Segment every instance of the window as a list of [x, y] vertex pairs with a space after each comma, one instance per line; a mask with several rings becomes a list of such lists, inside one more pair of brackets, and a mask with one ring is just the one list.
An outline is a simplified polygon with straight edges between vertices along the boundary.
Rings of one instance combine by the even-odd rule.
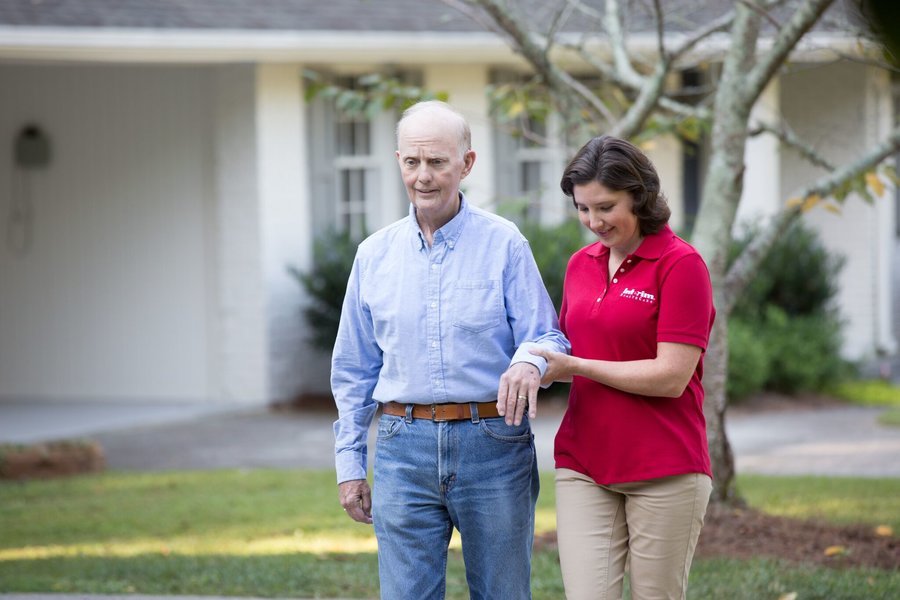
[[[568, 204], [564, 200], [558, 186], [559, 178], [565, 165], [565, 151], [556, 116], [551, 115], [543, 122], [523, 116], [511, 122], [495, 124], [494, 138], [496, 169], [495, 182], [497, 211], [512, 217], [552, 224], [559, 222], [565, 215]], [[498, 72], [492, 78], [496, 84], [515, 80], [519, 76], [506, 72]]]
[[[337, 110], [333, 101], [317, 96], [308, 105], [309, 137], [308, 141], [313, 199], [313, 219], [316, 231], [334, 230], [349, 233], [358, 239], [403, 216], [406, 205], [394, 156], [394, 125], [397, 115], [390, 111], [382, 111], [372, 118], [346, 115]], [[333, 77], [333, 82], [339, 87], [353, 89], [357, 86], [357, 76]]]

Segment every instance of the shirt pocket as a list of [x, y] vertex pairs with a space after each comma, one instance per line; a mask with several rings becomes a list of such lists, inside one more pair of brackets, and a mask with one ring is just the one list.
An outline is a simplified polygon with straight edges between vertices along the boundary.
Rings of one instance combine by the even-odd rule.
[[452, 321], [453, 325], [467, 331], [477, 333], [494, 327], [500, 324], [503, 316], [499, 280], [461, 280], [456, 282], [454, 290], [452, 308]]

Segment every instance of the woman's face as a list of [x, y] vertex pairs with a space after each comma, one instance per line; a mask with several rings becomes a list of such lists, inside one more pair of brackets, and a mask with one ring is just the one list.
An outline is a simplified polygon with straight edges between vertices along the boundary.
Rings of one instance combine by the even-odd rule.
[[633, 212], [633, 198], [628, 191], [612, 191], [595, 180], [589, 183], [575, 186], [572, 191], [580, 222], [597, 236], [603, 245], [624, 255], [630, 254], [636, 250], [642, 241], [638, 219]]

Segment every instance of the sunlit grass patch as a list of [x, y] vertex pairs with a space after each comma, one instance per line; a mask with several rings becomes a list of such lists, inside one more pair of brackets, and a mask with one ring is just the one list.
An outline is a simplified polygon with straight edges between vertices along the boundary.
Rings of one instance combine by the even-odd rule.
[[891, 406], [900, 408], [900, 386], [895, 385], [888, 381], [877, 379], [872, 380], [855, 380], [841, 383], [828, 390], [830, 394], [854, 404], [872, 406]]
[[796, 476], [786, 477], [744, 474], [737, 478], [738, 491], [753, 507], [770, 514], [803, 519], [816, 518], [842, 524], [856, 523], [891, 526], [894, 531], [900, 531], [900, 479], [878, 478], [864, 479], [840, 477]]
[[900, 407], [895, 407], [887, 410], [878, 417], [878, 422], [883, 425], [894, 427], [900, 427]]

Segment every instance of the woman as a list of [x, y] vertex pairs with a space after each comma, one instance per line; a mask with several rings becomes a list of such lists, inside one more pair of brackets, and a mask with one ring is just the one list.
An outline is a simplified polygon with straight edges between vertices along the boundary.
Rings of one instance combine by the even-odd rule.
[[568, 406], [555, 441], [557, 511], [560, 560], [568, 600], [620, 598], [627, 558], [633, 599], [685, 598], [690, 566], [712, 488], [710, 464], [703, 412], [702, 360], [715, 314], [708, 269], [696, 250], [675, 235], [667, 224], [670, 214], [653, 165], [639, 149], [626, 141], [603, 135], [586, 143], [566, 168], [560, 184], [564, 193], [572, 198], [581, 223], [599, 237], [599, 241], [573, 254], [567, 269], [560, 318], [561, 328], [572, 343], [572, 355], [534, 350], [549, 362], [544, 381], [572, 381]]

